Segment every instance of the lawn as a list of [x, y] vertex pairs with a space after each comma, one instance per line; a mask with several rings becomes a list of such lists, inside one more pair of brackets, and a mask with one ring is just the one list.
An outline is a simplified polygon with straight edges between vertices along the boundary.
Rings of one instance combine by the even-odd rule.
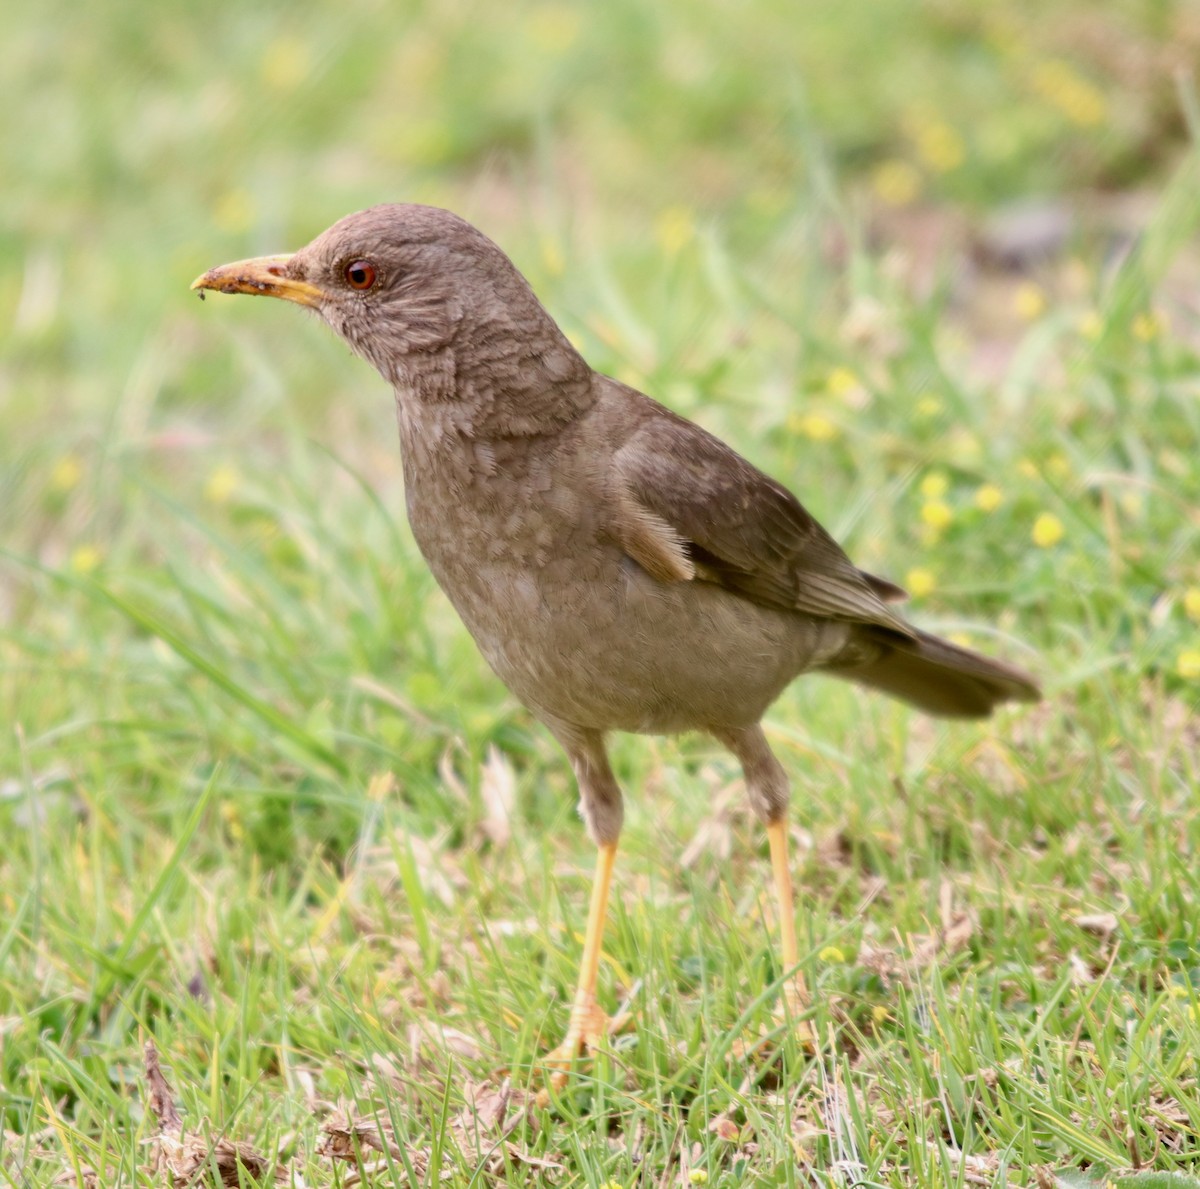
[[[415, 4], [105, 4], [48, 3], [6, 12], [0, 147], [0, 826], [0, 1176], [16, 1186], [154, 1184], [152, 1139], [177, 1180], [329, 1185], [542, 1183], [563, 1186], [1184, 1186], [1200, 1184], [1200, 249], [1199, 17], [1186, 2], [783, 4]], [[383, 199], [433, 202], [463, 213], [505, 248], [589, 360], [715, 431], [798, 494], [864, 567], [908, 586], [915, 621], [1035, 671], [1047, 697], [984, 723], [946, 724], [817, 676], [786, 690], [765, 726], [791, 778], [800, 943], [818, 1043], [808, 1050], [776, 1010], [780, 984], [766, 847], [731, 757], [704, 738], [613, 740], [628, 809], [602, 966], [602, 999], [634, 1025], [542, 1106], [536, 1060], [565, 1029], [593, 862], [562, 753], [492, 676], [423, 565], [407, 527], [390, 392], [324, 328], [279, 303], [192, 296], [190, 280], [216, 262], [297, 247], [344, 213]], [[152, 1042], [171, 1092], [149, 1093], [145, 1044]]]

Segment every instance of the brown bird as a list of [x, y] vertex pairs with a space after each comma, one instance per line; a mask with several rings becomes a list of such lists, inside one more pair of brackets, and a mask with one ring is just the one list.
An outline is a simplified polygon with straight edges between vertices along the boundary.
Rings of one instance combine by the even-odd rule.
[[437, 580], [497, 675], [562, 744], [578, 780], [581, 813], [599, 852], [579, 976], [565, 1041], [547, 1059], [561, 1069], [608, 1030], [596, 993], [601, 938], [624, 806], [605, 748], [605, 732], [709, 732], [740, 760], [751, 805], [768, 833], [790, 1001], [799, 1010], [805, 1001], [797, 951], [785, 824], [789, 785], [759, 722], [784, 687], [805, 671], [823, 672], [883, 691], [935, 716], [984, 717], [1000, 702], [1037, 700], [1038, 686], [1023, 671], [924, 633], [890, 606], [906, 596], [898, 586], [860, 570], [792, 494], [712, 435], [623, 383], [594, 372], [557, 326], [507, 256], [481, 232], [448, 211], [417, 205], [381, 205], [346, 217], [293, 255], [253, 259], [216, 267], [197, 279], [192, 288], [278, 297], [312, 308], [394, 387], [408, 510], [413, 535]]

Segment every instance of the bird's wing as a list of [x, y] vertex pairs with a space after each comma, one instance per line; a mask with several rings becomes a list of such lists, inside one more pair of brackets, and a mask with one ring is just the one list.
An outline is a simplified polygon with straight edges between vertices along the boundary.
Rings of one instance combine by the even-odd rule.
[[695, 425], [658, 406], [614, 455], [609, 481], [617, 540], [631, 557], [659, 581], [709, 581], [754, 602], [823, 617], [883, 626], [911, 638], [915, 632], [884, 605], [905, 596], [899, 587], [858, 570], [835, 541], [788, 490], [752, 466], [721, 441]]

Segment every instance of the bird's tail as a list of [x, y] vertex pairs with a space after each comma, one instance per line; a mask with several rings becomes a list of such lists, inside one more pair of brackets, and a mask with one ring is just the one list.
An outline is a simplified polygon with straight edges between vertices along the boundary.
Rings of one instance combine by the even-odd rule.
[[930, 714], [943, 717], [976, 718], [987, 717], [998, 704], [1009, 701], [1038, 701], [1042, 693], [1034, 679], [1019, 669], [916, 629], [915, 638], [904, 638], [892, 632], [872, 634], [876, 648], [862, 650], [855, 662], [836, 666], [837, 675], [897, 697]]

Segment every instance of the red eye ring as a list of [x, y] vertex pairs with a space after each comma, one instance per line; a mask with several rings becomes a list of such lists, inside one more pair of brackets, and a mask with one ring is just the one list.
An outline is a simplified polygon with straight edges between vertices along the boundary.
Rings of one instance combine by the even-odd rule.
[[363, 291], [370, 289], [376, 283], [377, 275], [375, 267], [368, 260], [360, 259], [351, 262], [345, 268], [344, 273], [347, 284], [353, 289]]

